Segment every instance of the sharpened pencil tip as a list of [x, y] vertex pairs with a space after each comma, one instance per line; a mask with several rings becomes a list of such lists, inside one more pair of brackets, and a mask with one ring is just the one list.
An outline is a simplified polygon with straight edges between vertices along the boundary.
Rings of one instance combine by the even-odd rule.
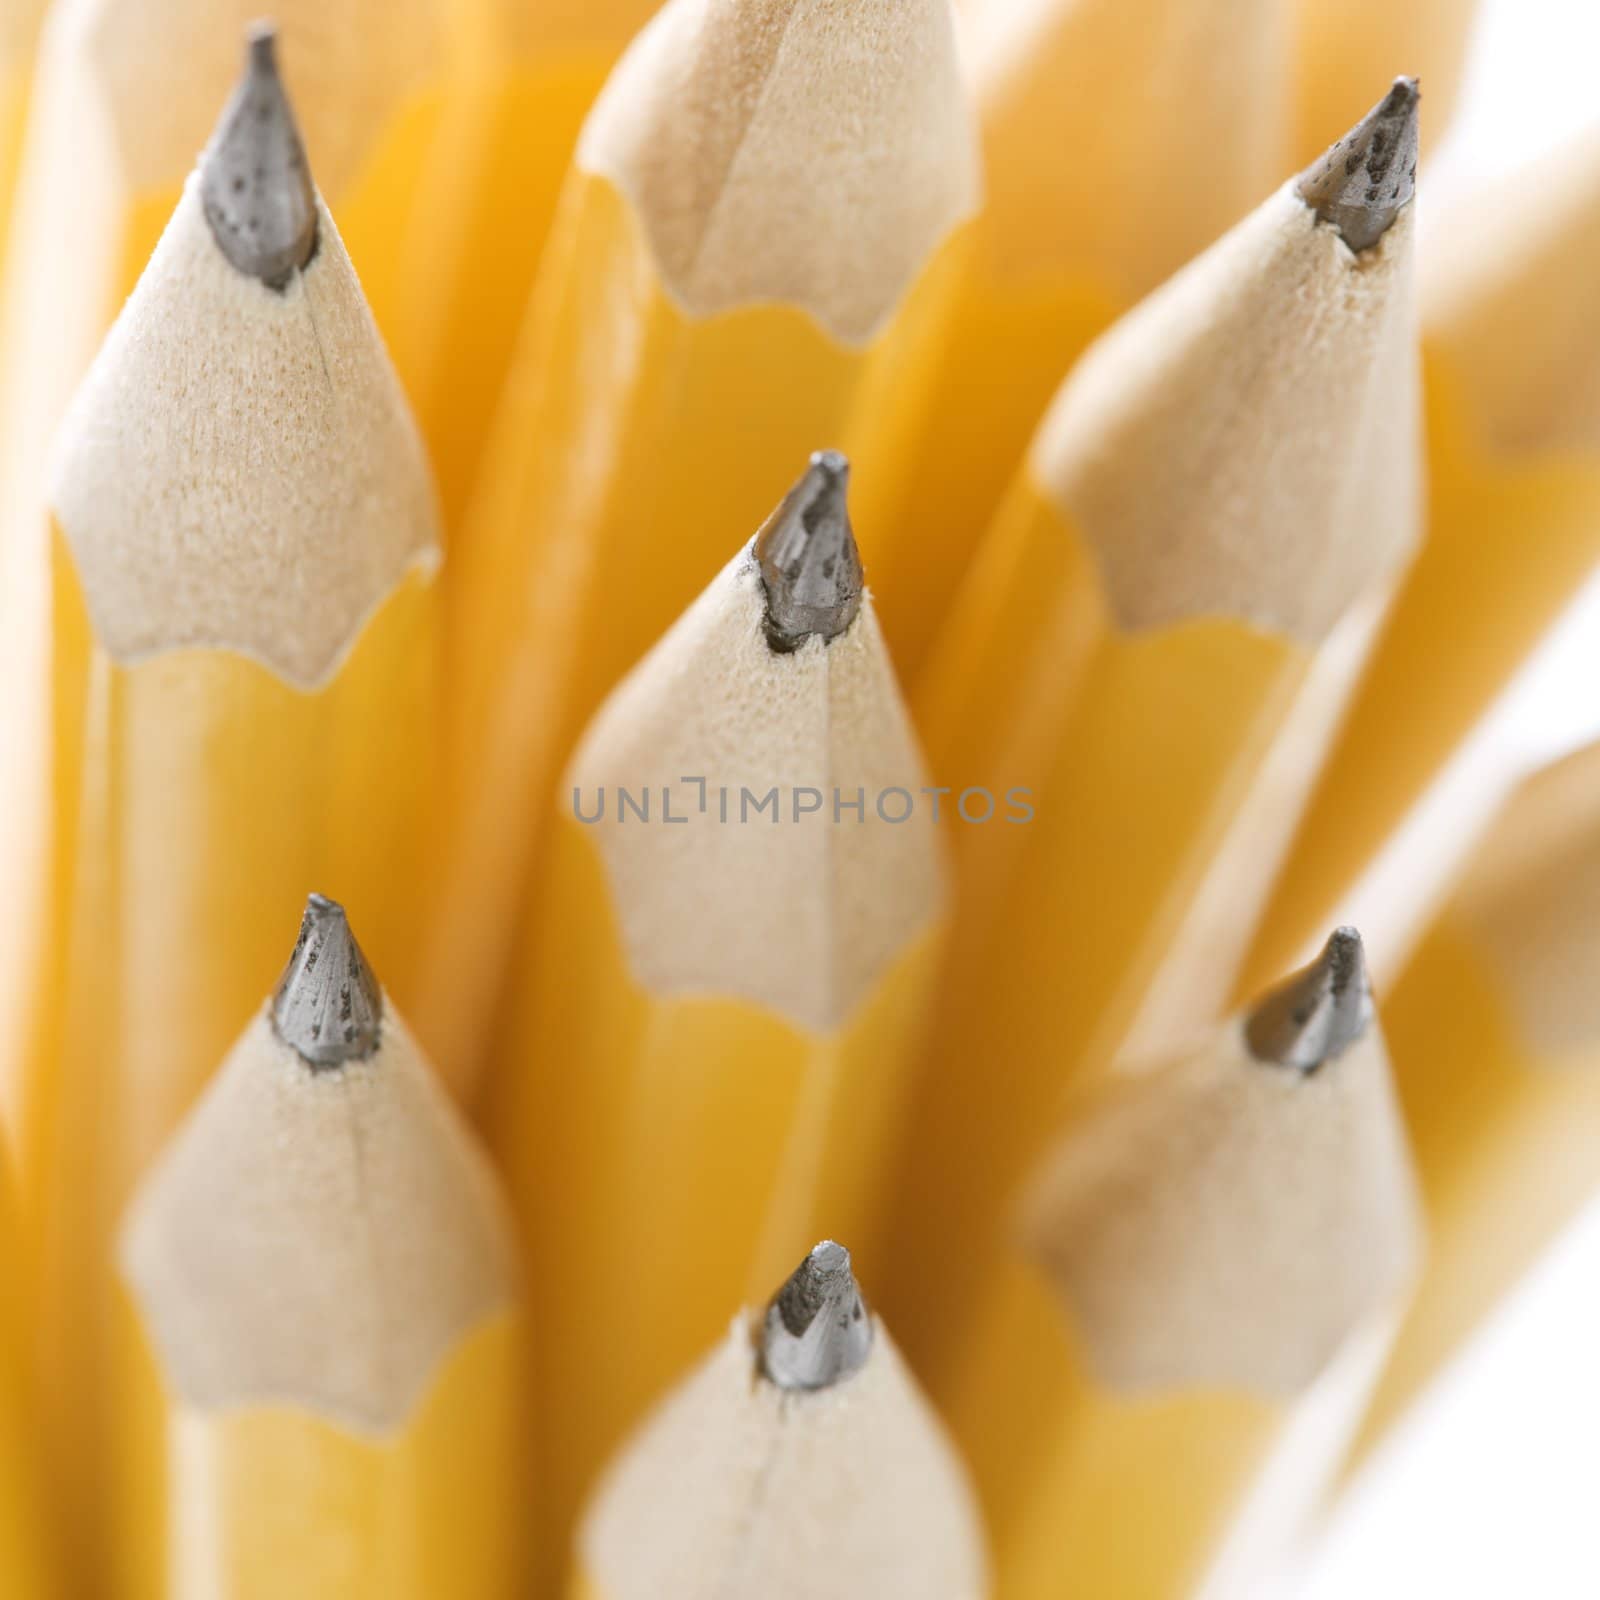
[[216, 243], [233, 267], [281, 291], [316, 252], [318, 232], [316, 199], [301, 139], [278, 69], [275, 28], [269, 23], [255, 23], [247, 32], [244, 72], [221, 116], [200, 164], [202, 206]]
[[783, 1389], [813, 1390], [829, 1387], [858, 1372], [869, 1357], [874, 1329], [852, 1273], [849, 1251], [829, 1239], [817, 1244], [778, 1291], [767, 1308], [761, 1336], [761, 1359], [766, 1378]]
[[1374, 1013], [1361, 936], [1353, 927], [1339, 927], [1331, 934], [1317, 960], [1268, 993], [1259, 1003], [1246, 1022], [1246, 1039], [1252, 1054], [1261, 1061], [1309, 1073], [1340, 1054], [1366, 1032]]
[[309, 895], [296, 943], [272, 999], [271, 1018], [276, 1036], [313, 1068], [331, 1068], [369, 1055], [378, 1047], [383, 995], [352, 933], [342, 905], [318, 894]]
[[1362, 120], [1299, 177], [1298, 193], [1322, 220], [1336, 227], [1350, 249], [1358, 254], [1373, 247], [1383, 236], [1414, 197], [1418, 150], [1420, 90], [1416, 78], [1398, 77], [1388, 93]]
[[769, 645], [777, 654], [792, 652], [814, 634], [827, 642], [848, 630], [859, 609], [863, 586], [861, 564], [848, 513], [847, 494], [849, 463], [838, 451], [821, 451], [813, 455], [806, 471], [767, 520], [753, 542], [767, 598], [766, 633]]

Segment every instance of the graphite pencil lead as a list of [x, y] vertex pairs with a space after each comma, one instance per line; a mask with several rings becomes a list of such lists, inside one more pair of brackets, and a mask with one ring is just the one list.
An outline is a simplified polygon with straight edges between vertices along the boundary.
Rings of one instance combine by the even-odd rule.
[[201, 203], [216, 243], [233, 267], [280, 291], [316, 252], [318, 233], [317, 203], [301, 138], [278, 70], [275, 28], [259, 23], [247, 35], [244, 72], [200, 161]]
[[807, 469], [763, 525], [753, 543], [767, 597], [766, 633], [769, 645], [777, 654], [792, 652], [814, 635], [828, 641], [847, 631], [859, 609], [863, 586], [862, 570], [847, 507], [848, 460], [833, 450], [814, 453]]
[[329, 1068], [370, 1055], [378, 1046], [383, 1005], [378, 985], [350, 929], [343, 907], [322, 895], [309, 895], [296, 944], [274, 995], [270, 1014], [276, 1036], [313, 1068]]
[[1360, 254], [1382, 238], [1414, 196], [1418, 151], [1419, 87], [1416, 78], [1398, 77], [1388, 93], [1361, 121], [1300, 176], [1296, 191], [1321, 219], [1335, 226], [1351, 250]]
[[1353, 927], [1339, 927], [1332, 933], [1317, 960], [1268, 993], [1246, 1020], [1246, 1039], [1251, 1053], [1261, 1061], [1309, 1073], [1333, 1059], [1363, 1035], [1371, 1021], [1373, 1008], [1361, 936]]
[[823, 1240], [812, 1249], [768, 1305], [761, 1337], [761, 1359], [766, 1378], [783, 1389], [814, 1390], [829, 1387], [856, 1373], [867, 1361], [873, 1338], [872, 1324], [851, 1271], [849, 1251], [831, 1240]]

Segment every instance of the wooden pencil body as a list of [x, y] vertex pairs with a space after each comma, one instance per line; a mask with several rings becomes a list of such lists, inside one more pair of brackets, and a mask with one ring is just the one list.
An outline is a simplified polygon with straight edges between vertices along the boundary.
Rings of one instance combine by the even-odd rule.
[[44, 1555], [43, 1507], [46, 1502], [34, 1449], [31, 1417], [12, 1390], [20, 1377], [7, 1351], [7, 1371], [0, 1383], [6, 1392], [0, 1396], [0, 1579], [7, 1595], [19, 1600], [46, 1600], [55, 1592]]
[[0, 65], [0, 240], [4, 239], [10, 214], [26, 119], [32, 72], [31, 62], [11, 60]]
[[1533, 1040], [1514, 1012], [1504, 978], [1470, 928], [1448, 912], [1417, 949], [1384, 1009], [1385, 1024], [1393, 1049], [1397, 1082], [1421, 1181], [1431, 1244], [1426, 1272], [1356, 1443], [1351, 1465], [1358, 1465], [1597, 1189], [1595, 1153], [1600, 1143], [1600, 1036], [1558, 1052]]
[[646, 0], [624, 0], [566, 11], [509, 0], [498, 8], [490, 61], [475, 91], [485, 111], [465, 157], [469, 174], [436, 166], [428, 175], [429, 186], [450, 185], [465, 191], [464, 215], [454, 237], [432, 241], [436, 269], [428, 276], [426, 292], [438, 308], [416, 396], [438, 480], [446, 526], [454, 531], [464, 519], [498, 401], [512, 363], [533, 283], [568, 171], [579, 129], [622, 49], [655, 7]]
[[1573, 451], [1518, 459], [1495, 448], [1482, 434], [1446, 359], [1436, 350], [1425, 365], [1430, 532], [1373, 646], [1372, 656], [1302, 819], [1280, 881], [1275, 885], [1240, 983], [1247, 993], [1294, 961], [1520, 665], [1600, 558], [1600, 462]]
[[[522, 1456], [512, 1398], [518, 1393], [525, 1328], [515, 1316], [503, 1315], [478, 1328], [442, 1365], [411, 1416], [390, 1436], [367, 1436], [305, 1411], [267, 1405], [207, 1413], [165, 1393], [147, 1351], [130, 1357], [154, 1389], [125, 1400], [142, 1419], [143, 1437], [125, 1441], [132, 1487], [144, 1496], [139, 1516], [125, 1519], [139, 1543], [125, 1552], [124, 1591], [145, 1600], [263, 1600], [290, 1592], [317, 1600], [422, 1600], [445, 1593], [468, 1600], [506, 1600], [515, 1590], [522, 1513], [510, 1486], [521, 1480]], [[150, 1485], [164, 1486], [167, 1520], [148, 1520]]]
[[43, 1486], [33, 1382], [34, 1360], [28, 1278], [8, 1153], [0, 1150], [0, 1589], [19, 1600], [46, 1600], [55, 1593], [53, 1576], [47, 1561], [47, 1500]]
[[[461, 155], [473, 140], [473, 129], [488, 109], [474, 104], [475, 75], [456, 67], [410, 99], [386, 127], [369, 164], [337, 204], [341, 232], [362, 277], [363, 286], [405, 386], [410, 393], [421, 394], [426, 380], [426, 358], [436, 339], [437, 301], [419, 289], [432, 279], [417, 264], [436, 251], [435, 238], [453, 236], [462, 226]], [[433, 184], [422, 181], [437, 165], [450, 169], [453, 182]], [[472, 17], [476, 5], [470, 0], [460, 14]], [[425, 212], [418, 207], [418, 196], [428, 203]]]
[[34, 55], [38, 30], [45, 11], [44, 0], [15, 0], [0, 23], [0, 282], [3, 278], [7, 230], [26, 125], [34, 68]]
[[992, 279], [995, 243], [980, 219], [968, 254], [971, 262], [926, 374], [897, 374], [904, 388], [897, 400], [898, 437], [886, 441], [879, 460], [865, 461], [859, 501], [864, 546], [895, 657], [908, 684], [917, 684], [958, 586], [1048, 401], [1080, 352], [1126, 308], [1119, 295], [1088, 272], [1061, 271], [1015, 285]]
[[1172, 1600], [1201, 1593], [1240, 1593], [1235, 1585], [1271, 1567], [1335, 1468], [1376, 1375], [1374, 1351], [1358, 1348], [1306, 1394], [1292, 1403], [1242, 1391], [1124, 1393], [1096, 1379], [1059, 1305], [1039, 1278], [1016, 1263], [991, 1305], [965, 1383], [950, 1399], [950, 1421], [976, 1474], [993, 1540], [1000, 1600], [1050, 1600], [1064, 1593], [1125, 1595], [1130, 1600]]
[[[1301, 793], [1341, 703], [1318, 678], [1326, 671], [1347, 684], [1354, 665], [1343, 656], [1325, 665], [1300, 644], [1218, 618], [1128, 634], [1112, 621], [1086, 550], [1058, 509], [1024, 479], [1003, 513], [937, 675], [930, 678], [920, 707], [936, 778], [951, 785], [1027, 786], [1035, 816], [1024, 825], [953, 828], [961, 916], [934, 1032], [933, 1061], [917, 1115], [899, 1213], [904, 1241], [891, 1303], [916, 1354], [933, 1374], [963, 1339], [950, 1313], [932, 1314], [936, 1261], [959, 1249], [976, 1281], [996, 1263], [996, 1220], [1051, 1127], [1069, 1082], [1102, 1069], [1135, 1027], [1161, 1046], [1222, 1012], [1256, 911], [1296, 817], [1294, 785], [1256, 816], [1247, 860], [1219, 854], [1247, 797], [1308, 709], [1321, 718], [1299, 776]], [[1139, 1008], [1159, 971], [1183, 1000], [1158, 1028]], [[1007, 1062], [1006, 1094], [998, 1097], [967, 1065], [1001, 1050]], [[991, 694], [1010, 706], [1004, 738], [976, 710]], [[970, 1173], [971, 1191], [953, 1204], [947, 1174]], [[1192, 915], [1203, 900], [1220, 900], [1203, 919]]]
[[866, 355], [835, 340], [805, 312], [786, 306], [746, 307], [707, 318], [689, 318], [663, 286], [627, 201], [607, 179], [579, 172], [544, 276], [552, 304], [536, 307], [521, 373], [514, 376], [450, 592], [450, 692], [455, 744], [450, 769], [465, 780], [455, 796], [448, 836], [455, 860], [440, 874], [443, 902], [418, 1023], [446, 1070], [470, 1082], [482, 1057], [481, 1021], [504, 971], [528, 860], [546, 815], [555, 775], [589, 713], [764, 517], [810, 451], [828, 442], [854, 444]]
[[834, 1033], [811, 1031], [753, 1002], [730, 997], [651, 994], [629, 972], [591, 832], [565, 816], [555, 827], [541, 891], [546, 898], [519, 1001], [520, 1026], [495, 1127], [531, 1252], [531, 1273], [549, 1287], [539, 1346], [541, 1478], [550, 1496], [546, 1539], [558, 1543], [590, 1479], [626, 1428], [718, 1331], [727, 1307], [771, 1284], [812, 1238], [836, 1233], [869, 1244], [881, 1235], [887, 1172], [941, 947], [937, 930], [917, 939], [891, 966], [868, 1000]]

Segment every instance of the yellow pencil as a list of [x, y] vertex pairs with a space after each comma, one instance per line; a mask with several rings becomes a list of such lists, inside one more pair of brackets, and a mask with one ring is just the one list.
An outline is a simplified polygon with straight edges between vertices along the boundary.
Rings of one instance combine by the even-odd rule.
[[[516, 345], [516, 338], [582, 122], [622, 50], [657, 8], [657, 0], [491, 0], [491, 57], [473, 91], [485, 112], [462, 159], [431, 162], [425, 174], [426, 190], [466, 191], [465, 217], [453, 238], [430, 237], [421, 253], [428, 269], [416, 292], [436, 306], [436, 315], [421, 319], [429, 343], [419, 356], [417, 401], [439, 482], [445, 522], [454, 532], [461, 521]], [[435, 216], [446, 202], [425, 193], [418, 212]]]
[[1600, 136], [1591, 135], [1534, 170], [1519, 173], [1443, 221], [1421, 282], [1428, 445], [1429, 521], [1426, 543], [1388, 618], [1257, 934], [1244, 981], [1256, 982], [1295, 958], [1600, 560], [1600, 312], [1591, 286], [1600, 263]]
[[371, 904], [373, 947], [403, 975], [414, 947], [408, 873], [426, 824], [435, 692], [431, 569], [438, 556], [431, 487], [415, 427], [333, 221], [315, 192], [266, 32], [251, 40], [244, 75], [159, 245], [72, 406], [59, 442], [52, 497], [56, 515], [50, 660], [55, 727], [38, 760], [51, 777], [51, 828], [22, 842], [55, 854], [50, 915], [34, 922], [35, 978], [2, 1038], [4, 1112], [17, 1143], [25, 1223], [37, 1274], [48, 1430], [70, 1476], [62, 1492], [86, 1526], [104, 1499], [93, 1485], [103, 1457], [105, 1304], [111, 1289], [109, 1234], [131, 1184], [204, 1081], [251, 1002], [308, 875]]
[[[881, 1323], [862, 1303], [846, 1249], [827, 1239], [811, 1249], [761, 1316], [741, 1312], [719, 1346], [678, 1384], [612, 1463], [581, 1520], [572, 1600], [710, 1600], [733, 1595], [782, 1600], [981, 1600], [989, 1593], [983, 1540], [964, 1471]], [[679, 1247], [692, 1256], [696, 1241], [686, 1237]]]
[[992, 1531], [1002, 1600], [1052, 1600], [1066, 1593], [1157, 1600], [1250, 1593], [1312, 1507], [1359, 1418], [1418, 1264], [1420, 1237], [1415, 1188], [1382, 1040], [1372, 1020], [1359, 937], [1340, 929], [1315, 964], [1198, 1045], [1086, 1098], [1051, 1153], [1026, 1207], [1022, 1255], [1015, 1257], [947, 1396], [952, 1425], [972, 1461]]
[[876, 410], [867, 380], [870, 353], [888, 341], [915, 341], [946, 292], [978, 192], [976, 153], [945, 0], [671, 0], [628, 51], [582, 131], [559, 238], [547, 254], [520, 356], [449, 587], [453, 795], [439, 877], [442, 901], [418, 1025], [447, 1075], [468, 1083], [482, 1062], [482, 1026], [505, 975], [524, 876], [561, 762], [601, 698], [669, 625], [773, 504], [802, 458], [822, 444], [868, 446]]
[[1363, 1457], [1600, 1184], [1593, 1153], [1600, 1138], [1600, 992], [1593, 979], [1600, 939], [1600, 746], [1591, 746], [1529, 779], [1503, 809], [1397, 981], [1383, 1011], [1399, 1089], [1422, 1181], [1431, 1245], [1427, 1272], [1361, 1434], [1357, 1457]]
[[714, 1334], [723, 1308], [770, 1281], [829, 1218], [876, 1239], [912, 1065], [942, 948], [946, 887], [922, 763], [862, 582], [845, 501], [846, 463], [820, 454], [763, 528], [599, 710], [568, 767], [519, 992], [520, 1026], [496, 1064], [504, 1091], [493, 1124], [547, 1302], [541, 1314], [541, 1434], [555, 1547], [590, 1476], [644, 1406]]
[[0, 282], [3, 282], [4, 245], [29, 104], [35, 45], [48, 0], [11, 0], [0, 20]]
[[0, 1140], [0, 1592], [17, 1600], [49, 1600], [57, 1591], [47, 1558], [46, 1512], [49, 1502], [42, 1482], [38, 1431], [32, 1391], [33, 1344], [26, 1269], [9, 1160]]
[[168, 1478], [168, 1519], [136, 1523], [119, 1592], [181, 1600], [365, 1600], [508, 1600], [514, 1592], [514, 1544], [531, 1492], [518, 1467], [518, 1365], [526, 1324], [516, 1300], [510, 1227], [493, 1173], [365, 962], [339, 906], [313, 894], [285, 975], [135, 1197], [119, 1243], [136, 1337], [148, 1340], [144, 1393], [131, 1396], [125, 1417], [149, 1431], [125, 1442], [146, 1480]]
[[[1264, 897], [1383, 605], [1412, 551], [1418, 527], [1418, 425], [1410, 271], [1409, 163], [1416, 93], [1403, 79], [1332, 156], [1276, 194], [1098, 343], [1062, 389], [970, 577], [917, 705], [936, 781], [955, 787], [1025, 788], [1034, 812], [1026, 826], [956, 826], [956, 932], [899, 1212], [904, 1236], [886, 1298], [930, 1380], [960, 1342], [959, 1313], [936, 1315], [926, 1302], [938, 1258], [960, 1253], [977, 1305], [1012, 1190], [1038, 1153], [1066, 1082], [1112, 1061], [1166, 1051], [1221, 1015]], [[1007, 1061], [1004, 1095], [970, 1066], [999, 1050]]]
[[1043, 0], [1040, 4], [982, 7], [971, 23], [969, 58], [985, 163], [986, 193], [963, 282], [928, 372], [900, 372], [899, 431], [887, 459], [863, 463], [861, 517], [892, 649], [906, 682], [915, 685], [958, 584], [1053, 392], [1084, 348], [1109, 324], [1242, 217], [1287, 169], [1288, 16], [1277, 0]]

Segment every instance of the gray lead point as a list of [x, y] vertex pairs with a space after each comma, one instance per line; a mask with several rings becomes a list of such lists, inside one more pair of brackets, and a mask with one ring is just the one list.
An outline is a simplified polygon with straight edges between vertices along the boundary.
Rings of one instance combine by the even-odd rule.
[[280, 291], [316, 252], [318, 234], [317, 203], [301, 139], [277, 68], [275, 28], [259, 22], [248, 32], [244, 72], [200, 161], [200, 193], [205, 216], [218, 246], [234, 268]]
[[369, 1055], [378, 1047], [383, 995], [350, 929], [342, 905], [315, 893], [308, 898], [295, 947], [273, 997], [270, 1014], [275, 1035], [313, 1068], [331, 1068]]
[[1398, 77], [1386, 97], [1299, 177], [1297, 192], [1322, 220], [1335, 226], [1351, 250], [1360, 254], [1382, 238], [1414, 196], [1418, 149], [1419, 86], [1416, 78]]
[[1309, 1073], [1333, 1059], [1363, 1035], [1372, 1020], [1373, 1010], [1361, 936], [1353, 927], [1340, 927], [1332, 933], [1318, 959], [1266, 995], [1246, 1021], [1246, 1040], [1252, 1054], [1260, 1061]]
[[760, 1339], [761, 1364], [766, 1377], [781, 1389], [814, 1390], [832, 1386], [860, 1370], [869, 1356], [873, 1338], [872, 1323], [853, 1277], [848, 1250], [826, 1239], [815, 1246], [776, 1294], [767, 1309]]
[[814, 453], [806, 471], [758, 531], [753, 545], [767, 597], [766, 635], [770, 647], [777, 653], [790, 653], [814, 635], [828, 641], [847, 631], [859, 609], [863, 585], [860, 560], [850, 524], [846, 496], [850, 464], [836, 451]]

